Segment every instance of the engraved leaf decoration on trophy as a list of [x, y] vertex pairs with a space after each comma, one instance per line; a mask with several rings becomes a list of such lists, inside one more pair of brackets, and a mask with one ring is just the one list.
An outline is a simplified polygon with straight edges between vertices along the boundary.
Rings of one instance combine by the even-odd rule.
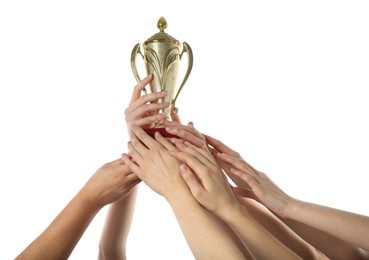
[[170, 69], [173, 64], [177, 61], [178, 57], [178, 49], [175, 47], [169, 50], [165, 58], [162, 69], [163, 69], [163, 82], [167, 82], [167, 76], [171, 74], [167, 73]]
[[[158, 77], [158, 79], [162, 79], [162, 73], [160, 64], [160, 60], [157, 54], [154, 49], [150, 48], [147, 48], [146, 51], [146, 60], [147, 62], [152, 68], [154, 75]], [[160, 84], [162, 84], [162, 80], [160, 80]]]
[[166, 80], [168, 73], [167, 73], [170, 69], [173, 64], [177, 61], [178, 53], [178, 49], [175, 47], [169, 50], [165, 56], [164, 61], [160, 60], [155, 50], [151, 48], [147, 48], [146, 51], [146, 59], [147, 63], [151, 66], [154, 74], [154, 78], [156, 76], [160, 83], [162, 90], [163, 88], [163, 82], [166, 82]]

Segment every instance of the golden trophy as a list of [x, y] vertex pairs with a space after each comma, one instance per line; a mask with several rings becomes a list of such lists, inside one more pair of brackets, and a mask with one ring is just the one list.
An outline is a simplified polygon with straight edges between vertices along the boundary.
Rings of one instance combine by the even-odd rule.
[[[173, 109], [176, 114], [178, 112], [178, 108], [174, 107], [179, 94], [187, 80], [192, 69], [193, 61], [193, 56], [191, 48], [188, 43], [183, 42], [183, 44], [163, 31], [167, 28], [167, 23], [164, 17], [161, 17], [158, 21], [157, 26], [160, 31], [149, 38], [142, 44], [136, 44], [133, 49], [131, 55], [131, 67], [137, 82], [141, 81], [136, 64], [137, 53], [142, 57], [147, 75], [153, 74], [153, 78], [149, 86], [149, 90], [143, 91], [146, 93], [150, 93], [163, 91], [167, 91], [167, 96], [156, 101], [156, 102], [161, 103], [168, 102], [172, 104], [169, 108], [157, 110], [157, 113], [165, 113], [165, 119], [156, 122], [153, 128], [148, 128], [144, 129], [149, 135], [153, 136], [155, 132], [159, 131], [164, 137], [174, 137], [165, 130], [164, 120], [172, 120], [171, 115], [171, 109]], [[176, 83], [180, 74], [180, 63], [184, 53], [187, 53], [188, 58], [187, 69], [180, 85]]]

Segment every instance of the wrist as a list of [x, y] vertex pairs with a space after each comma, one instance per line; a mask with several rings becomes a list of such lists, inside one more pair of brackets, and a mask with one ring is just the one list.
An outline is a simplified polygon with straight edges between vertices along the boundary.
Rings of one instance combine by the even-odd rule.
[[233, 220], [235, 215], [245, 214], [245, 209], [240, 203], [236, 202], [231, 204], [230, 203], [227, 207], [223, 207], [219, 212], [215, 212], [217, 216], [221, 218], [224, 221], [228, 223], [232, 221]]
[[83, 207], [88, 209], [92, 211], [98, 211], [105, 205], [101, 205], [97, 199], [84, 187], [78, 192], [77, 196], [76, 194], [76, 199], [80, 202]]
[[288, 219], [293, 219], [294, 215], [299, 211], [301, 207], [302, 201], [292, 198], [290, 198], [286, 204], [285, 208], [281, 217]]
[[169, 191], [168, 191], [163, 195], [168, 202], [172, 207], [182, 203], [183, 201], [194, 200], [195, 200], [190, 191], [188, 188], [189, 187], [179, 187], [176, 189], [172, 189]]

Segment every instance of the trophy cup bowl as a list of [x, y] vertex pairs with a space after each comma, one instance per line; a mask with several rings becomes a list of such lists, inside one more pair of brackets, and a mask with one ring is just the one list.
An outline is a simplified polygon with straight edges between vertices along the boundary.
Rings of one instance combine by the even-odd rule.
[[[136, 64], [136, 59], [138, 54], [142, 57], [147, 75], [153, 74], [153, 78], [149, 85], [149, 89], [144, 91], [146, 93], [150, 93], [164, 91], [168, 93], [166, 97], [159, 99], [155, 102], [160, 103], [168, 102], [171, 104], [169, 108], [157, 110], [157, 113], [165, 113], [165, 119], [156, 122], [153, 128], [146, 128], [144, 129], [152, 138], [157, 130], [165, 137], [176, 137], [165, 130], [165, 120], [171, 121], [171, 109], [177, 114], [178, 110], [175, 105], [177, 98], [188, 78], [192, 69], [193, 61], [193, 56], [191, 48], [189, 44], [185, 42], [182, 43], [177, 40], [165, 32], [164, 31], [167, 27], [167, 23], [164, 17], [162, 17], [158, 20], [157, 27], [159, 28], [159, 32], [153, 35], [142, 44], [137, 43], [134, 47], [131, 54], [131, 67], [134, 75], [138, 83], [141, 81]], [[184, 53], [187, 53], [188, 59], [187, 69], [182, 80], [181, 84], [177, 84], [178, 79], [180, 72], [180, 63]]]

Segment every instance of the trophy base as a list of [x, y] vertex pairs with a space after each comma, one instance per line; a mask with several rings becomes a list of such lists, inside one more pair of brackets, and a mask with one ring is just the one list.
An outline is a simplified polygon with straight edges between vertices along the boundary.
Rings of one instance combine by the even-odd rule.
[[156, 133], [154, 132], [159, 132], [163, 137], [168, 138], [178, 138], [177, 136], [169, 133], [165, 130], [165, 128], [160, 127], [158, 128], [148, 128], [142, 129], [147, 133], [151, 136], [151, 137], [155, 139], [154, 134]]

